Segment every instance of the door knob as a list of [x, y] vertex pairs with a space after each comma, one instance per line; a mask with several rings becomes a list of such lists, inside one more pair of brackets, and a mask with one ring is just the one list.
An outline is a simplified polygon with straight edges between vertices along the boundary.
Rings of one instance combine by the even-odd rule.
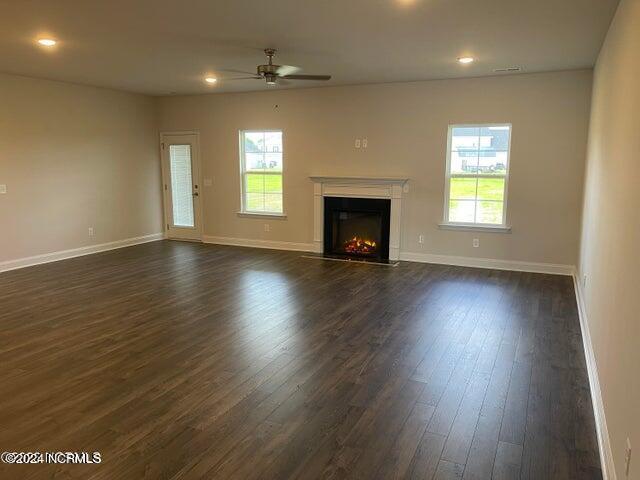
[[199, 193], [197, 192], [195, 192], [191, 194], [195, 197], [198, 197], [199, 195]]

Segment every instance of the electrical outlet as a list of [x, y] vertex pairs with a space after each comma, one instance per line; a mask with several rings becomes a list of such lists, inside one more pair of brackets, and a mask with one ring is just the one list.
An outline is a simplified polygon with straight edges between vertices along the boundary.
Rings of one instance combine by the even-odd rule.
[[93, 227], [89, 227], [88, 229], [88, 233], [89, 237], [93, 237], [94, 235], [94, 229]]
[[478, 248], [480, 244], [479, 239], [475, 238], [474, 240], [473, 238], [472, 244], [474, 248]]
[[625, 462], [625, 476], [629, 478], [630, 468], [631, 456], [632, 450], [630, 440], [628, 437], [626, 441]]
[[362, 141], [362, 148], [367, 148], [368, 144], [368, 142], [367, 138], [363, 138]]
[[355, 142], [355, 148], [357, 148], [357, 149], [361, 147], [361, 141], [360, 139], [356, 139]]
[[424, 235], [420, 234], [418, 240], [419, 244], [423, 244], [424, 242]]
[[7, 186], [5, 184], [1, 184], [3, 185], [0, 185], [0, 194], [6, 194], [7, 192]]
[[269, 232], [270, 230], [270, 225], [268, 224], [264, 224], [264, 230], [265, 232]]

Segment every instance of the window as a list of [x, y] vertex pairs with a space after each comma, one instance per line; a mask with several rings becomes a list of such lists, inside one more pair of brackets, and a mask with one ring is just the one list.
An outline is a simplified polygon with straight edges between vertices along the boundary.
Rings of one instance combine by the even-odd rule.
[[283, 214], [283, 152], [282, 131], [240, 131], [241, 178], [242, 184], [242, 212], [249, 213]]
[[455, 125], [449, 127], [447, 154], [444, 221], [447, 224], [473, 226], [477, 225], [504, 227], [506, 222], [506, 198], [509, 164], [511, 125]]

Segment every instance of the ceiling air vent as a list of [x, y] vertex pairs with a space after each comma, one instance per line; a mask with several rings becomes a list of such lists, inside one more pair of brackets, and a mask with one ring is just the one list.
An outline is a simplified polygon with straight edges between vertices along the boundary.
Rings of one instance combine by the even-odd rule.
[[522, 68], [518, 66], [510, 66], [512, 67], [499, 68], [492, 70], [496, 73], [511, 72], [518, 72], [522, 70]]

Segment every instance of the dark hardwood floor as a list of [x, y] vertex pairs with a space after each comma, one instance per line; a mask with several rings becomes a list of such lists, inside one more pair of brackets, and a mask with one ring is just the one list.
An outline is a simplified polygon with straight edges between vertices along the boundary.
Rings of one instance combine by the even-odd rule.
[[205, 478], [272, 479], [300, 478], [533, 479], [588, 479], [601, 477], [589, 387], [571, 278], [558, 276], [409, 263], [391, 267], [309, 259], [295, 253], [163, 241], [0, 274], [0, 451], [99, 451], [101, 464], [0, 465], [0, 478], [151, 479]]

